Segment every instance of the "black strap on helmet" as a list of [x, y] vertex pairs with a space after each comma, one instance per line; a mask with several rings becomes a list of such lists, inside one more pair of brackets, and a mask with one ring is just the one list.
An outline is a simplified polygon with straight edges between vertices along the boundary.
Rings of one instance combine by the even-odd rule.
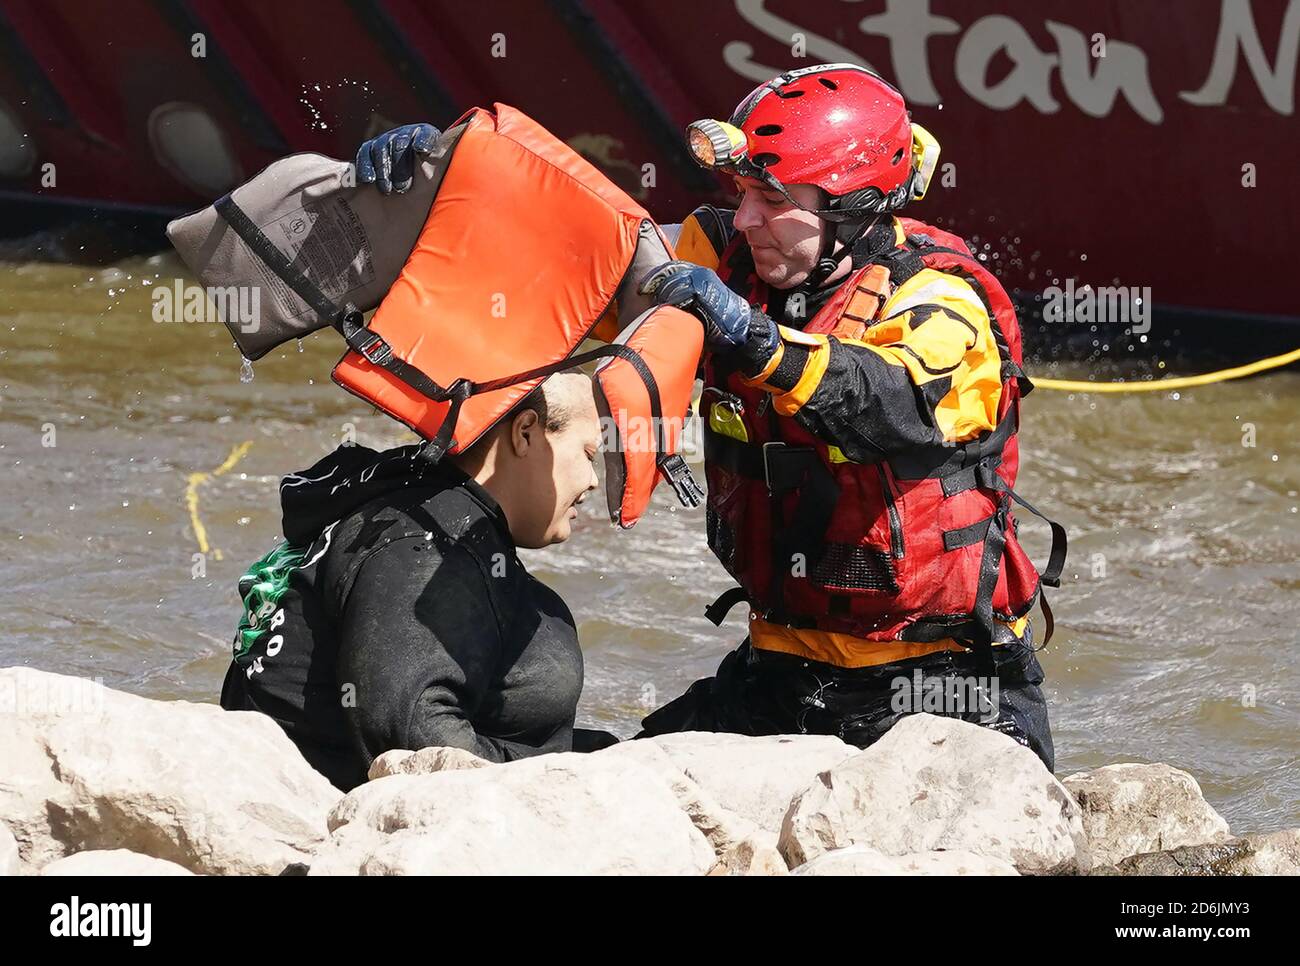
[[825, 244], [831, 251], [820, 258], [805, 284], [810, 288], [816, 288], [822, 285], [838, 267], [845, 257], [850, 257], [854, 268], [871, 260], [880, 253], [894, 248], [894, 223], [882, 215], [878, 215], [854, 229], [842, 238], [838, 232], [832, 234]]

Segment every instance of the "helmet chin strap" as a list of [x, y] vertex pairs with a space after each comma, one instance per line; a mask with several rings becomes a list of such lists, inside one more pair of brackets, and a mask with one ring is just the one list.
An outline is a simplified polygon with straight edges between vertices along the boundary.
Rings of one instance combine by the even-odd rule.
[[[899, 189], [884, 197], [875, 188], [840, 196], [843, 201], [870, 199], [868, 204], [849, 204], [844, 207], [810, 208], [794, 199], [786, 186], [763, 167], [749, 163], [733, 166], [734, 172], [742, 176], [755, 178], [779, 193], [793, 206], [814, 215], [832, 228], [818, 261], [801, 287], [812, 289], [820, 287], [838, 268], [844, 257], [851, 255], [855, 245], [888, 214], [901, 204], [890, 204]], [[861, 218], [860, 224], [849, 235], [838, 249], [840, 228]], [[912, 182], [909, 178], [905, 183], [910, 193]]]
[[846, 256], [851, 256], [855, 245], [871, 231], [879, 222], [883, 214], [877, 213], [860, 224], [849, 236], [841, 242], [839, 228], [843, 224], [824, 220], [824, 224], [830, 225], [832, 229], [823, 245], [823, 253], [804, 284], [809, 288], [820, 288], [836, 270]]

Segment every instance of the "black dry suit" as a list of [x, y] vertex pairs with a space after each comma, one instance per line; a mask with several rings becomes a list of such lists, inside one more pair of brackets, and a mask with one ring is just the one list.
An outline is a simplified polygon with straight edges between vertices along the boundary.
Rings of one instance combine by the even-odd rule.
[[341, 447], [308, 470], [286, 476], [281, 485], [284, 541], [250, 568], [238, 585], [246, 609], [234, 642], [234, 661], [225, 680], [220, 704], [227, 709], [260, 711], [277, 720], [312, 765], [345, 791], [364, 781], [371, 760], [386, 750], [453, 745], [495, 762], [573, 749], [575, 712], [583, 680], [583, 661], [572, 616], [561, 597], [529, 575], [518, 558], [502, 510], [483, 488], [449, 464], [424, 470], [416, 445], [379, 453], [361, 446]]

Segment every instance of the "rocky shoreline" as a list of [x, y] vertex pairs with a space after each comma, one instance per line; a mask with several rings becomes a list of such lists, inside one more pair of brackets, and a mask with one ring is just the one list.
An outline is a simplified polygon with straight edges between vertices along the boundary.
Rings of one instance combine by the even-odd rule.
[[749, 737], [693, 733], [623, 743], [593, 754], [558, 754], [492, 765], [456, 748], [390, 752], [375, 761], [368, 782], [344, 796], [309, 766], [274, 722], [256, 713], [226, 712], [215, 705], [151, 700], [21, 666], [0, 671], [0, 875], [358, 874], [1195, 875], [1300, 874], [1300, 829], [1238, 836], [1204, 799], [1193, 776], [1165, 764], [1113, 764], [1057, 780], [1034, 754], [1000, 733], [927, 714], [911, 715], [865, 752], [825, 736]]

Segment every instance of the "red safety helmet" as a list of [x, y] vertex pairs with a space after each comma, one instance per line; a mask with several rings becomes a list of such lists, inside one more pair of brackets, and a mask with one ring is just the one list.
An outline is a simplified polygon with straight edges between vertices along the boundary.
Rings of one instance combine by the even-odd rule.
[[937, 161], [938, 145], [925, 130], [912, 124], [901, 92], [868, 69], [852, 64], [828, 64], [789, 71], [756, 88], [736, 107], [727, 126], [712, 120], [697, 121], [687, 129], [692, 153], [700, 164], [759, 179], [788, 195], [785, 185], [812, 183], [831, 196], [830, 208], [816, 213], [829, 221], [850, 222], [898, 209], [915, 197], [922, 197]]

